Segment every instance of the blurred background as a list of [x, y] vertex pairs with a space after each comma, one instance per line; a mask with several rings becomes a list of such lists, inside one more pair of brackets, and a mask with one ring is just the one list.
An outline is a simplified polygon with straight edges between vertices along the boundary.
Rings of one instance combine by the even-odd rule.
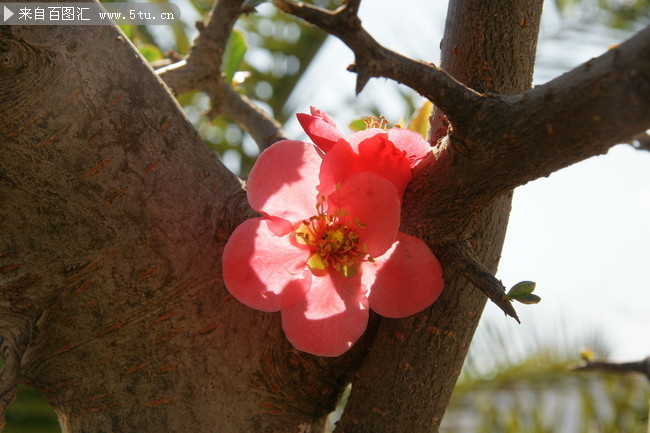
[[[506, 319], [497, 307], [488, 304], [440, 432], [554, 432], [567, 433], [646, 432], [649, 390], [644, 377], [607, 375], [602, 373], [566, 373], [567, 366], [580, 360], [579, 351], [589, 347], [596, 356], [617, 360], [637, 360], [650, 356], [650, 164], [650, 154], [623, 144], [612, 148], [608, 154], [588, 160], [516, 189], [508, 233], [497, 277], [508, 287], [522, 280], [536, 281], [541, 303], [532, 306], [516, 305], [522, 324]], [[228, 53], [234, 86], [281, 122], [291, 139], [306, 139], [294, 116], [298, 112], [308, 112], [310, 104], [328, 112], [345, 133], [354, 121], [372, 115], [384, 115], [390, 123], [406, 125], [425, 101], [413, 91], [384, 79], [373, 79], [359, 96], [354, 96], [355, 75], [346, 71], [354, 56], [340, 41], [277, 11], [270, 4], [261, 4], [256, 12], [239, 19]], [[650, 23], [650, 0], [547, 0], [542, 20], [534, 84], [541, 84], [602, 53]], [[447, 7], [446, 1], [404, 0], [398, 3], [390, 0], [365, 0], [359, 13], [365, 27], [381, 44], [413, 58], [438, 63]], [[210, 100], [205, 93], [198, 91], [179, 95], [178, 100], [205, 141], [233, 172], [246, 176], [259, 153], [252, 139], [227, 117], [209, 117]], [[205, 17], [212, 6], [212, 0], [179, 0], [183, 22], [170, 26], [121, 26], [124, 32], [152, 64], [163, 64], [166, 57], [186, 54], [196, 33], [194, 22]], [[18, 397], [8, 411], [6, 433], [59, 433], [56, 416], [36, 390], [21, 386]], [[340, 5], [340, 0], [315, 0], [309, 2], [329, 9]]]

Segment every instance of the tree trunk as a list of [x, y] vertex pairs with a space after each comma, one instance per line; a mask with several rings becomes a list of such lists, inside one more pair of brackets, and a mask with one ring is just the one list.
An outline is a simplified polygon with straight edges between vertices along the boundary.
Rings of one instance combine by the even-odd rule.
[[[354, 382], [349, 402], [337, 432], [437, 432], [486, 301], [485, 297], [462, 277], [445, 266], [445, 291], [432, 308], [415, 316], [400, 320], [382, 319], [371, 349]], [[442, 68], [464, 84], [480, 92], [515, 94], [529, 89], [532, 81], [536, 44], [543, 1], [511, 0], [507, 1], [451, 0], [442, 45]], [[457, 231], [449, 230], [447, 237], [465, 238], [466, 221], [437, 221], [421, 220], [419, 204], [423, 191], [420, 183], [429, 170], [442, 170], [456, 158], [463, 157], [445, 140], [438, 145], [438, 159], [420, 170], [409, 186], [403, 211], [402, 231], [427, 239], [427, 233], [437, 231], [434, 227], [440, 224], [455, 226]], [[506, 231], [512, 193], [495, 200], [471, 225], [473, 230], [470, 242], [477, 255], [492, 272], [496, 271]], [[431, 131], [435, 134], [442, 125], [442, 112], [432, 117]], [[458, 139], [453, 133], [449, 138], [453, 142]]]
[[285, 341], [278, 315], [256, 312], [233, 300], [223, 286], [220, 267], [222, 246], [236, 225], [251, 215], [240, 181], [220, 164], [215, 155], [206, 148], [170, 93], [124, 36], [114, 27], [1, 27], [0, 36], [2, 78], [0, 85], [2, 123], [0, 131], [0, 319], [6, 364], [0, 382], [3, 399], [10, 402], [18, 380], [40, 389], [55, 409], [65, 432], [194, 432], [295, 431], [298, 425], [321, 425], [360, 357], [360, 350], [336, 359], [323, 359], [298, 353]]
[[[118, 29], [104, 27], [0, 27], [0, 110], [3, 120], [0, 129], [0, 319], [5, 365], [0, 381], [3, 402], [10, 401], [18, 381], [40, 388], [58, 413], [65, 432], [265, 432], [322, 431], [324, 419], [354, 375], [352, 396], [338, 432], [437, 431], [486, 299], [451, 270], [447, 270], [445, 293], [431, 309], [405, 320], [373, 319], [365, 338], [348, 354], [331, 360], [299, 353], [285, 341], [278, 315], [255, 312], [234, 301], [223, 288], [220, 265], [223, 244], [235, 226], [251, 215], [240, 180], [226, 170], [205, 146], [168, 91]], [[460, 80], [478, 90], [513, 94], [529, 88], [542, 2], [459, 0], [451, 2], [443, 49], [443, 67]], [[437, 225], [456, 227], [447, 237], [468, 240], [467, 226], [474, 228], [470, 241], [485, 264], [495, 271], [503, 241], [510, 201], [509, 194], [499, 199], [477, 218], [477, 223], [422, 220], [419, 206], [423, 180], [431, 170], [445, 170], [459, 154], [463, 138], [452, 133], [437, 149], [438, 158], [419, 170], [405, 198], [402, 229], [425, 239], [438, 248], [429, 235]]]

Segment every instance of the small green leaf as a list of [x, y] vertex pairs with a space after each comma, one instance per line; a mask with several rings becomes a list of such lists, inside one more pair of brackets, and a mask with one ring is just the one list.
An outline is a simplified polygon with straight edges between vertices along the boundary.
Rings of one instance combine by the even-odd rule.
[[364, 119], [360, 118], [362, 119], [358, 119], [354, 120], [348, 125], [351, 130], [355, 132], [361, 131], [366, 129], [367, 125]]
[[163, 54], [157, 46], [149, 44], [144, 44], [140, 46], [139, 45], [138, 49], [148, 62], [153, 62], [151, 61], [159, 60], [163, 58]]
[[239, 67], [247, 50], [247, 45], [243, 34], [239, 31], [235, 30], [231, 34], [226, 46], [223, 59], [222, 71], [224, 75], [225, 82], [229, 84], [232, 83], [233, 78]]
[[183, 55], [188, 53], [190, 48], [191, 44], [185, 32], [185, 23], [180, 20], [179, 22], [171, 25], [171, 28], [174, 34], [176, 46], [175, 51], [180, 54]]
[[536, 287], [536, 283], [531, 281], [521, 281], [512, 287], [507, 294], [508, 299], [518, 299], [522, 296], [528, 295], [532, 293]]
[[514, 299], [519, 302], [526, 304], [536, 304], [540, 302], [541, 298], [538, 296], [534, 294], [525, 294], [527, 295], [522, 295], [515, 298]]

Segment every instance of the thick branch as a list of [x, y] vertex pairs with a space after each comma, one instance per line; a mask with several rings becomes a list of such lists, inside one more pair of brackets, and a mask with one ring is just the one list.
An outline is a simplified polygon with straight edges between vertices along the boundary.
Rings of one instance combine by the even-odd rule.
[[[438, 236], [442, 238], [455, 231], [458, 224], [465, 224], [467, 229], [464, 236], [471, 235], [474, 217], [496, 197], [518, 186], [595, 155], [604, 153], [614, 144], [627, 142], [650, 126], [650, 27], [609, 52], [544, 85], [517, 96], [492, 96], [484, 100], [484, 106], [469, 124], [454, 125], [454, 133], [439, 145], [436, 163], [425, 165], [421, 174], [424, 183], [417, 188], [435, 192], [414, 204], [416, 215], [452, 224], [440, 224]], [[443, 202], [446, 206], [435, 206]]]
[[118, 431], [146, 433], [155, 431], [286, 432], [320, 425], [363, 355], [363, 342], [343, 357], [323, 359], [293, 351], [283, 334], [279, 315], [257, 312], [232, 300], [221, 280], [221, 256], [225, 241], [237, 223], [253, 215], [239, 179], [227, 170], [201, 141], [175, 101], [118, 30], [107, 26], [83, 27], [1, 26], [0, 31], [0, 193], [0, 325], [6, 368], [0, 375], [0, 411], [10, 398], [16, 379], [40, 389], [60, 415], [64, 431]]
[[[491, 172], [500, 180], [493, 185], [496, 195], [500, 192], [499, 188], [508, 189], [549, 174], [571, 164], [604, 152], [613, 145], [629, 141], [650, 127], [650, 26], [617, 47], [561, 76], [522, 95], [505, 97], [495, 104], [491, 102], [486, 103], [476, 122], [468, 126], [478, 145], [467, 144], [471, 150], [486, 154], [479, 149], [486, 143], [478, 143], [478, 138], [487, 135], [489, 141], [500, 149], [491, 159]], [[506, 180], [499, 176], [500, 171], [508, 172], [510, 179]]]

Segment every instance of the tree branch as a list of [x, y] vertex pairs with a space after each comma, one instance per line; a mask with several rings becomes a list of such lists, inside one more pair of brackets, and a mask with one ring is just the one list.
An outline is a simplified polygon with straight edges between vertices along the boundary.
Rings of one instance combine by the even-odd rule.
[[360, 93], [371, 77], [386, 77], [408, 86], [433, 102], [443, 110], [450, 119], [461, 124], [469, 121], [473, 113], [480, 108], [483, 96], [457, 81], [443, 70], [434, 65], [410, 59], [382, 46], [363, 29], [354, 9], [350, 8], [350, 3], [333, 12], [321, 9], [306, 3], [297, 3], [287, 0], [275, 0], [274, 4], [286, 13], [296, 16], [319, 27], [325, 31], [341, 39], [355, 54], [355, 65], [351, 65], [350, 70], [357, 73], [356, 93]]
[[[576, 162], [604, 152], [613, 145], [629, 141], [650, 127], [650, 27], [602, 55], [543, 85], [517, 96], [501, 97], [499, 102], [493, 104], [490, 98], [483, 109], [492, 114], [477, 116], [477, 122], [469, 126], [475, 138], [490, 125], [493, 132], [486, 141], [505, 148], [492, 158], [493, 173], [507, 169], [515, 178], [502, 183], [503, 190], [496, 189], [496, 194], [553, 172]], [[499, 162], [508, 155], [506, 164]], [[470, 145], [473, 151], [479, 147]]]
[[254, 104], [251, 100], [233, 90], [229, 83], [224, 83], [221, 73], [222, 60], [226, 44], [236, 21], [242, 13], [242, 0], [219, 0], [215, 4], [206, 23], [197, 24], [199, 34], [187, 58], [156, 71], [159, 77], [177, 94], [198, 89], [206, 89], [212, 101], [211, 117], [224, 114], [230, 117], [252, 136], [261, 151], [275, 142], [284, 138], [284, 133], [279, 123]]
[[227, 115], [248, 132], [258, 145], [260, 151], [262, 151], [274, 143], [281, 140], [286, 139], [286, 137], [279, 122], [270, 116], [247, 97], [235, 91], [232, 86], [223, 82], [223, 80], [220, 80], [211, 86], [208, 92], [212, 100], [212, 106], [209, 114], [212, 118], [222, 114]]
[[346, 8], [350, 14], [357, 15], [358, 13], [359, 7], [360, 9], [361, 0], [344, 0], [343, 2]]
[[222, 60], [226, 45], [235, 23], [241, 14], [243, 0], [217, 0], [214, 5], [206, 23], [197, 22], [198, 35], [186, 59], [156, 71], [161, 79], [177, 94], [206, 87], [216, 80], [220, 80]]
[[[384, 431], [437, 431], [486, 301], [485, 297], [476, 295], [476, 288], [458, 273], [453, 271], [445, 274], [445, 289], [432, 308], [409, 318], [398, 320], [382, 319], [370, 352], [356, 377], [346, 409], [336, 431], [360, 433]], [[532, 68], [543, 1], [505, 0], [501, 2], [486, 2], [482, 0], [454, 0], [450, 2], [442, 49], [442, 66], [460, 81], [476, 86], [486, 74], [483, 64], [488, 65], [494, 90], [505, 93], [519, 93], [529, 88], [532, 77]], [[462, 195], [450, 198], [450, 202], [436, 201], [434, 197], [444, 192], [446, 185], [442, 183], [422, 186], [427, 173], [420, 169], [415, 173], [404, 201], [401, 229], [410, 234], [422, 237], [437, 251], [435, 233], [462, 231], [465, 215], [450, 215], [448, 221], [421, 219], [413, 210], [426, 201], [426, 208], [444, 208], [464, 199]], [[491, 203], [478, 217], [477, 230], [471, 241], [477, 255], [490, 271], [496, 272], [502, 246], [510, 208], [511, 195], [503, 195]], [[453, 161], [439, 154], [423, 163], [441, 169]], [[522, 27], [518, 21], [524, 17], [528, 25]], [[459, 56], [456, 46], [464, 48]]]
[[[484, 99], [484, 105], [468, 124], [454, 124], [452, 134], [444, 139], [437, 149], [437, 158], [421, 168], [422, 183], [416, 188], [436, 192], [414, 204], [419, 216], [442, 222], [437, 236], [444, 239], [449, 233], [458, 232], [457, 223], [466, 225], [465, 237], [471, 235], [473, 222], [480, 211], [496, 197], [532, 180], [549, 175], [557, 170], [595, 155], [604, 153], [613, 145], [627, 141], [650, 127], [650, 27], [622, 44], [599, 57], [548, 83], [516, 96], [491, 96]], [[444, 221], [452, 222], [445, 228]], [[435, 206], [443, 202], [446, 206]]]
[[[448, 242], [450, 234], [459, 235], [458, 221], [467, 227], [461, 231], [461, 239], [469, 236], [479, 213], [492, 200], [516, 187], [592, 156], [606, 152], [612, 145], [627, 141], [650, 127], [650, 27], [617, 47], [544, 85], [516, 96], [483, 95], [464, 86], [435, 65], [414, 61], [382, 47], [364, 30], [355, 14], [344, 6], [333, 12], [286, 0], [275, 0], [275, 4], [284, 11], [303, 19], [340, 38], [355, 54], [356, 64], [351, 68], [358, 74], [357, 91], [361, 90], [371, 76], [391, 78], [414, 89], [429, 99], [446, 114], [452, 125], [452, 134], [438, 149], [436, 160], [422, 166], [422, 176], [427, 178], [423, 189], [435, 192], [420, 202], [416, 215], [438, 221], [454, 222], [449, 225], [441, 224], [435, 238]], [[442, 202], [451, 204], [443, 207], [435, 205]]]
[[642, 360], [633, 362], [615, 362], [604, 360], [587, 360], [582, 363], [569, 368], [572, 371], [576, 371], [580, 372], [585, 371], [601, 371], [621, 374], [634, 373], [639, 373], [644, 375], [650, 380], [650, 356]]
[[474, 252], [466, 241], [461, 243], [448, 244], [438, 247], [435, 252], [437, 257], [446, 265], [452, 268], [458, 272], [480, 290], [507, 315], [513, 318], [520, 323], [519, 319], [511, 301], [506, 298], [505, 287], [481, 261]]

